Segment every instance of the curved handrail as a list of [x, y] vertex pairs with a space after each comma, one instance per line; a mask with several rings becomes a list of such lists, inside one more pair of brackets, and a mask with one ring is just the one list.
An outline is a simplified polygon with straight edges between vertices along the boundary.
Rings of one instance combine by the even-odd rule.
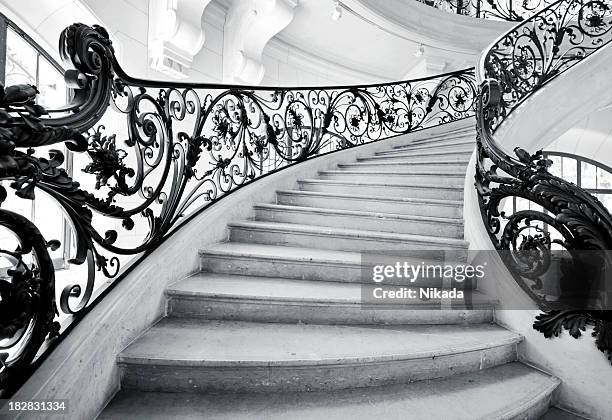
[[[476, 91], [473, 68], [426, 78], [385, 84], [358, 86], [279, 88], [151, 81], [129, 77], [117, 62], [108, 33], [102, 27], [73, 24], [60, 36], [60, 54], [68, 69], [64, 76], [72, 90], [72, 102], [62, 110], [70, 113], [49, 117], [35, 102], [37, 91], [31, 86], [6, 87], [0, 101], [0, 179], [13, 181], [10, 185], [20, 198], [34, 199], [36, 190], [44, 191], [60, 205], [73, 229], [77, 249], [70, 263], [87, 267], [87, 279], [79, 279], [59, 289], [59, 301], [54, 304], [55, 282], [45, 246], [58, 247], [58, 241], [44, 242], [35, 225], [0, 208], [0, 225], [12, 231], [22, 245], [13, 255], [14, 266], [7, 281], [0, 280], [0, 360], [0, 385], [14, 389], [25, 377], [33, 358], [45, 338], [63, 336], [67, 326], [57, 323], [61, 317], [73, 325], [100, 299], [94, 297], [100, 282], [115, 284], [124, 276], [121, 267], [146, 255], [203, 208], [256, 179], [314, 157], [473, 116]], [[62, 169], [63, 154], [54, 150], [47, 159], [35, 156], [37, 147], [61, 142], [77, 156], [88, 157], [78, 183]], [[117, 121], [101, 121], [110, 106], [126, 130], [107, 134], [103, 124], [117, 125]], [[101, 229], [96, 217], [120, 223], [121, 228]], [[7, 190], [0, 185], [0, 204], [7, 199]], [[27, 351], [10, 353], [16, 346]]]
[[[477, 108], [477, 154], [476, 185], [482, 217], [492, 241], [521, 288], [537, 303], [544, 313], [538, 316], [534, 327], [548, 337], [559, 334], [564, 327], [576, 338], [585, 325], [593, 325], [598, 349], [612, 355], [612, 343], [605, 339], [612, 333], [609, 273], [612, 261], [608, 251], [612, 249], [612, 216], [599, 200], [581, 188], [549, 173], [547, 168], [553, 163], [539, 151], [532, 155], [523, 149], [515, 148], [515, 157], [509, 156], [496, 141], [495, 132], [512, 112], [518, 112], [521, 103], [552, 80], [606, 46], [612, 39], [612, 1], [561, 0], [547, 7], [500, 37], [483, 54], [476, 71], [480, 86]], [[583, 282], [570, 281], [573, 292], [571, 300], [564, 291], [568, 284], [560, 284], [561, 294], [552, 298], [543, 291], [542, 278], [554, 268], [564, 275], [573, 272], [577, 277], [584, 276]], [[504, 200], [513, 197], [526, 199], [543, 209], [517, 211], [509, 215], [501, 211]], [[565, 279], [555, 278], [559, 283]]]

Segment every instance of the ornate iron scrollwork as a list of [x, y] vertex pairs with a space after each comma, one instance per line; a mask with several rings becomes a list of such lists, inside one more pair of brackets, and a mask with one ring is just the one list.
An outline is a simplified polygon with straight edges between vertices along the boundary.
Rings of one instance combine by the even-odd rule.
[[516, 22], [520, 22], [528, 18], [545, 7], [555, 2], [552, 0], [524, 0], [520, 1], [510, 0], [416, 0], [429, 6], [434, 7], [449, 13], [485, 19], [502, 20]]
[[[612, 2], [607, 1], [562, 0], [541, 11], [497, 40], [485, 56], [480, 71], [484, 81], [481, 86], [477, 106], [478, 131], [476, 184], [484, 223], [496, 248], [507, 252], [504, 259], [519, 284], [544, 312], [535, 321], [534, 328], [548, 337], [557, 336], [565, 327], [573, 337], [579, 337], [587, 325], [592, 325], [597, 347], [610, 357], [612, 353], [612, 312], [610, 308], [610, 284], [601, 285], [596, 298], [577, 304], [562, 296], [551, 300], [544, 291], [540, 276], [552, 266], [552, 250], [557, 249], [568, 258], [559, 262], [563, 274], [568, 266], [585, 278], [579, 286], [586, 297], [588, 290], [586, 270], [593, 279], [605, 274], [609, 280], [612, 267], [612, 216], [599, 200], [570, 182], [550, 174], [548, 168], [553, 162], [542, 157], [541, 151], [532, 155], [517, 147], [514, 156], [507, 155], [495, 141], [494, 131], [522, 101], [543, 85], [609, 43], [612, 38]], [[504, 200], [513, 198], [525, 200], [535, 207], [507, 214], [503, 210]]]
[[[476, 91], [473, 69], [416, 80], [377, 85], [318, 88], [275, 88], [157, 82], [130, 78], [118, 64], [106, 30], [75, 23], [61, 34], [60, 53], [69, 69], [64, 76], [72, 88], [70, 105], [58, 110], [46, 110], [36, 104], [36, 87], [18, 86], [4, 88], [0, 102], [0, 181], [8, 181], [18, 197], [32, 200], [40, 190], [53, 198], [64, 212], [73, 232], [75, 247], [70, 264], [87, 267], [87, 277], [62, 286], [55, 303], [56, 283], [47, 247], [58, 247], [57, 241], [44, 239], [33, 224], [21, 217], [0, 208], [0, 226], [12, 231], [21, 243], [16, 250], [1, 250], [15, 265], [0, 282], [0, 336], [2, 364], [1, 388], [16, 378], [23, 379], [29, 365], [45, 338], [64, 334], [57, 321], [62, 317], [74, 322], [94, 303], [92, 297], [100, 283], [115, 283], [122, 277], [121, 267], [131, 258], [139, 258], [170, 236], [177, 226], [226, 194], [262, 176], [316, 156], [473, 116]], [[36, 156], [37, 147], [63, 142], [74, 155], [76, 172], [71, 176], [63, 166], [64, 155], [53, 149], [48, 157]], [[6, 189], [1, 188], [0, 201], [8, 200]], [[21, 334], [28, 325], [31, 335]], [[22, 354], [13, 350], [18, 347], [24, 349]]]

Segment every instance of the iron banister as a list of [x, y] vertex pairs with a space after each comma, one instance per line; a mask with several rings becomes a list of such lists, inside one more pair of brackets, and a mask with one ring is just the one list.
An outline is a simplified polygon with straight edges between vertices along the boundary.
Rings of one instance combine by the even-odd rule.
[[[473, 68], [426, 78], [391, 83], [355, 86], [290, 88], [149, 81], [129, 77], [117, 62], [109, 35], [103, 27], [74, 24], [64, 30], [60, 38], [60, 53], [67, 70], [64, 76], [72, 90], [71, 101], [63, 110], [70, 114], [51, 113], [36, 104], [37, 89], [26, 85], [6, 87], [0, 93], [0, 182], [0, 203], [10, 199], [7, 192], [12, 189], [19, 199], [36, 199], [36, 191], [44, 191], [60, 206], [72, 227], [76, 243], [70, 264], [87, 266], [87, 279], [75, 279], [57, 291], [59, 302], [54, 302], [56, 283], [47, 248], [56, 249], [58, 241], [43, 237], [31, 221], [0, 208], [0, 225], [19, 239], [19, 248], [0, 251], [12, 263], [7, 276], [0, 280], [0, 361], [0, 386], [9, 394], [25, 380], [29, 372], [126, 273], [122, 266], [133, 267], [201, 210], [248, 183], [310, 158], [473, 116], [476, 93]], [[75, 153], [75, 165], [81, 165], [75, 180], [63, 168], [64, 155], [53, 149], [48, 157], [37, 156], [37, 147], [62, 142]], [[47, 351], [33, 364], [36, 353], [46, 343]], [[119, 127], [108, 133], [105, 124]]]
[[[565, 328], [577, 339], [586, 325], [593, 325], [597, 348], [612, 356], [612, 320], [609, 275], [612, 264], [612, 216], [600, 201], [580, 187], [549, 173], [548, 168], [552, 163], [540, 150], [533, 154], [515, 147], [515, 156], [508, 155], [496, 141], [495, 131], [512, 112], [518, 112], [523, 101], [558, 76], [609, 44], [612, 39], [612, 1], [561, 0], [548, 6], [500, 37], [482, 54], [476, 80], [482, 81], [476, 106], [477, 120], [477, 151], [476, 184], [483, 221], [493, 244], [505, 257], [504, 261], [519, 285], [544, 311], [535, 321], [534, 328], [549, 337], [558, 335]], [[594, 276], [608, 276], [594, 302], [582, 306], [567, 300], [562, 294], [553, 299], [543, 291], [541, 274], [554, 265], [551, 256], [555, 249], [566, 251], [567, 261], [575, 267], [585, 267], [584, 252], [588, 251], [595, 256], [598, 268]], [[544, 210], [522, 210], [507, 214], [502, 210], [503, 200], [514, 197], [529, 201]], [[523, 259], [527, 252], [545, 267]], [[583, 289], [586, 297], [588, 286], [584, 279]]]

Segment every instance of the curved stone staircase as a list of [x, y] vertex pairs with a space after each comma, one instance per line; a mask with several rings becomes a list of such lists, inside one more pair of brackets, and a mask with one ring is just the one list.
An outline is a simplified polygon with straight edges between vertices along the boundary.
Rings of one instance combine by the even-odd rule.
[[361, 307], [361, 251], [450, 250], [465, 252], [468, 244], [463, 240], [462, 199], [466, 167], [474, 146], [475, 130], [462, 128], [431, 137], [423, 130], [421, 139], [320, 173], [316, 179], [299, 180], [296, 190], [278, 191], [276, 203], [255, 204], [254, 219], [229, 224], [229, 241], [201, 250], [201, 273], [174, 283], [168, 290], [168, 315], [117, 356], [122, 370], [122, 390], [101, 414], [101, 419], [325, 419], [537, 419], [545, 413], [559, 380], [518, 362], [517, 347], [523, 338], [494, 324], [494, 301], [474, 290], [471, 308], [440, 309], [426, 306], [440, 302], [420, 302], [409, 308], [390, 310]]

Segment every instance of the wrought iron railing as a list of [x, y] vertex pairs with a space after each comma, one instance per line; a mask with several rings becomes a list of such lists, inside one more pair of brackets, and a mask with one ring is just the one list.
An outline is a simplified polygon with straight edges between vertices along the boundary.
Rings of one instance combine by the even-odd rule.
[[[499, 38], [485, 54], [477, 71], [482, 82], [477, 105], [477, 164], [476, 183], [483, 219], [493, 242], [520, 286], [525, 290], [544, 312], [537, 317], [534, 327], [547, 337], [556, 336], [565, 328], [577, 338], [586, 325], [593, 325], [597, 348], [611, 356], [612, 352], [612, 323], [609, 280], [612, 261], [608, 250], [612, 250], [612, 216], [598, 199], [583, 189], [549, 172], [550, 159], [544, 158], [541, 151], [532, 155], [520, 148], [515, 149], [516, 157], [509, 156], [495, 140], [494, 131], [528, 97], [542, 86], [610, 43], [612, 39], [612, 1], [561, 0], [549, 6]], [[552, 300], [542, 289], [542, 274], [553, 268], [558, 268], [560, 274], [573, 272], [574, 276], [559, 288], [574, 287], [571, 303], [562, 293]], [[503, 211], [505, 200], [517, 198], [533, 203], [533, 208], [507, 213]], [[604, 284], [589, 283], [589, 278], [603, 280]], [[553, 255], [557, 249], [561, 256]]]
[[554, 2], [554, 0], [522, 0], [518, 1], [512, 0], [416, 0], [420, 2], [447, 12], [467, 16], [478, 18], [519, 22], [528, 18], [545, 7]]
[[[321, 155], [473, 116], [476, 92], [473, 68], [418, 80], [363, 86], [277, 88], [145, 81], [128, 76], [117, 63], [109, 36], [103, 28], [74, 24], [61, 33], [60, 52], [67, 69], [65, 77], [71, 89], [71, 103], [56, 116], [36, 104], [37, 88], [27, 85], [5, 87], [0, 94], [0, 202], [23, 199], [35, 200], [41, 191], [52, 197], [65, 213], [73, 232], [74, 254], [70, 260], [71, 267], [87, 267], [82, 276], [59, 284], [48, 254], [60, 244], [55, 238], [43, 238], [36, 225], [21, 215], [0, 208], [0, 226], [14, 234], [17, 246], [0, 250], [0, 256], [11, 263], [0, 279], [0, 385], [11, 392], [25, 377], [40, 346], [64, 334], [68, 326], [77, 322], [123, 275], [125, 266], [129, 267], [169, 237], [180, 226], [210, 204], [254, 180], [298, 163]], [[74, 179], [65, 171], [63, 154], [53, 149], [47, 157], [37, 154], [39, 146], [64, 143], [73, 155]], [[101, 283], [109, 287], [102, 292]]]

